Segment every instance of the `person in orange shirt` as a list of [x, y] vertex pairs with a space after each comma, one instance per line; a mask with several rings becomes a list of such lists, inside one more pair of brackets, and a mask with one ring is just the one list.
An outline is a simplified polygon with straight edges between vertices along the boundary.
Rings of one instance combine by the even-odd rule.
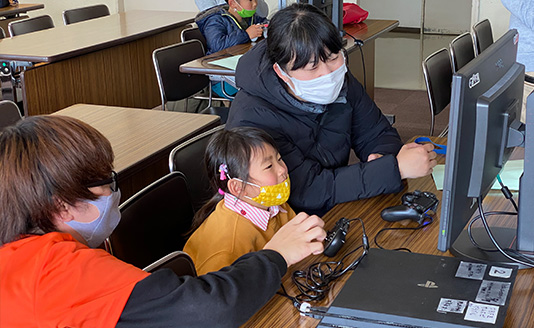
[[210, 201], [202, 207], [196, 215], [193, 224], [193, 232], [183, 250], [192, 257], [198, 273], [202, 274], [217, 270], [229, 265], [242, 255], [262, 249], [278, 230], [296, 215], [287, 202], [290, 191], [290, 181], [287, 168], [278, 151], [275, 143], [269, 134], [260, 129], [249, 127], [240, 127], [230, 130], [219, 131], [211, 139], [206, 149], [205, 164], [213, 190], [218, 190]]
[[197, 277], [179, 277], [167, 268], [150, 274], [117, 259], [103, 250], [94, 248], [110, 235], [120, 219], [118, 208], [120, 193], [117, 183], [117, 176], [113, 171], [113, 153], [109, 141], [94, 128], [76, 119], [62, 116], [33, 116], [24, 119], [0, 132], [0, 327], [236, 327], [243, 323], [274, 295], [288, 266], [312, 254], [322, 253], [325, 234], [320, 218], [302, 214], [287, 223], [260, 251], [242, 256], [231, 265], [216, 272]]

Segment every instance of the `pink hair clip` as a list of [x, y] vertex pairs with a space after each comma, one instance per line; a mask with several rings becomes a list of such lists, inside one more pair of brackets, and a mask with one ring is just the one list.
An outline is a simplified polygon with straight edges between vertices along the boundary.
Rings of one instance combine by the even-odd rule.
[[227, 178], [226, 174], [228, 173], [227, 165], [223, 163], [219, 167], [220, 176], [220, 180], [226, 180]]

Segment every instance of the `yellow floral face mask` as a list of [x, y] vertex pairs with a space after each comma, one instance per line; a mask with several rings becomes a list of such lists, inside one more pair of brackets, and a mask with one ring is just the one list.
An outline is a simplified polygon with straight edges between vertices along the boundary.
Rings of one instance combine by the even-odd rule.
[[261, 186], [248, 182], [247, 183], [251, 185], [256, 186], [260, 188], [260, 194], [253, 198], [246, 196], [244, 196], [250, 199], [257, 203], [267, 207], [280, 205], [284, 204], [288, 200], [290, 193], [290, 182], [289, 177], [281, 183], [275, 185], [267, 186]]

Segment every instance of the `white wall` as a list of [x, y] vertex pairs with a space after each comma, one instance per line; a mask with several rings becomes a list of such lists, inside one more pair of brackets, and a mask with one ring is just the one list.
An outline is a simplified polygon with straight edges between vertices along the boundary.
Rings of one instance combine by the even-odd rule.
[[147, 10], [164, 10], [177, 11], [194, 12], [198, 12], [198, 10], [194, 1], [195, 0], [152, 0], [148, 1], [144, 0], [118, 0], [119, 4], [125, 11], [142, 9]]
[[28, 12], [28, 16], [33, 17], [43, 15], [50, 15], [52, 18], [56, 26], [63, 25], [62, 14], [63, 10], [87, 6], [95, 4], [106, 4], [109, 8], [112, 14], [118, 12], [118, 0], [43, 0], [39, 1], [29, 0], [20, 0], [19, 3], [44, 3], [44, 9], [33, 11]]
[[481, 20], [485, 19], [489, 19], [491, 23], [494, 40], [498, 39], [501, 36], [507, 31], [508, 31], [510, 14], [508, 10], [503, 6], [500, 0], [473, 0], [473, 13], [471, 21], [472, 25]]

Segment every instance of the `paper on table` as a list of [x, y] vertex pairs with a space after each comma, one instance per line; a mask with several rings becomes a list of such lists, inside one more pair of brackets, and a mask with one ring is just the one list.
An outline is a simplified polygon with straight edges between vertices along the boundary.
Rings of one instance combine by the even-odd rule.
[[[501, 170], [500, 176], [504, 184], [511, 190], [518, 191], [519, 189], [519, 179], [523, 171], [524, 160], [509, 160], [505, 165], [502, 171]], [[444, 175], [445, 165], [437, 165], [434, 169], [432, 174], [437, 190], [443, 190]], [[492, 189], [500, 190], [501, 189], [500, 185], [497, 180], [492, 187]]]
[[233, 70], [235, 70], [238, 62], [242, 55], [237, 55], [229, 57], [228, 57], [212, 61], [208, 62], [211, 64], [224, 67]]

